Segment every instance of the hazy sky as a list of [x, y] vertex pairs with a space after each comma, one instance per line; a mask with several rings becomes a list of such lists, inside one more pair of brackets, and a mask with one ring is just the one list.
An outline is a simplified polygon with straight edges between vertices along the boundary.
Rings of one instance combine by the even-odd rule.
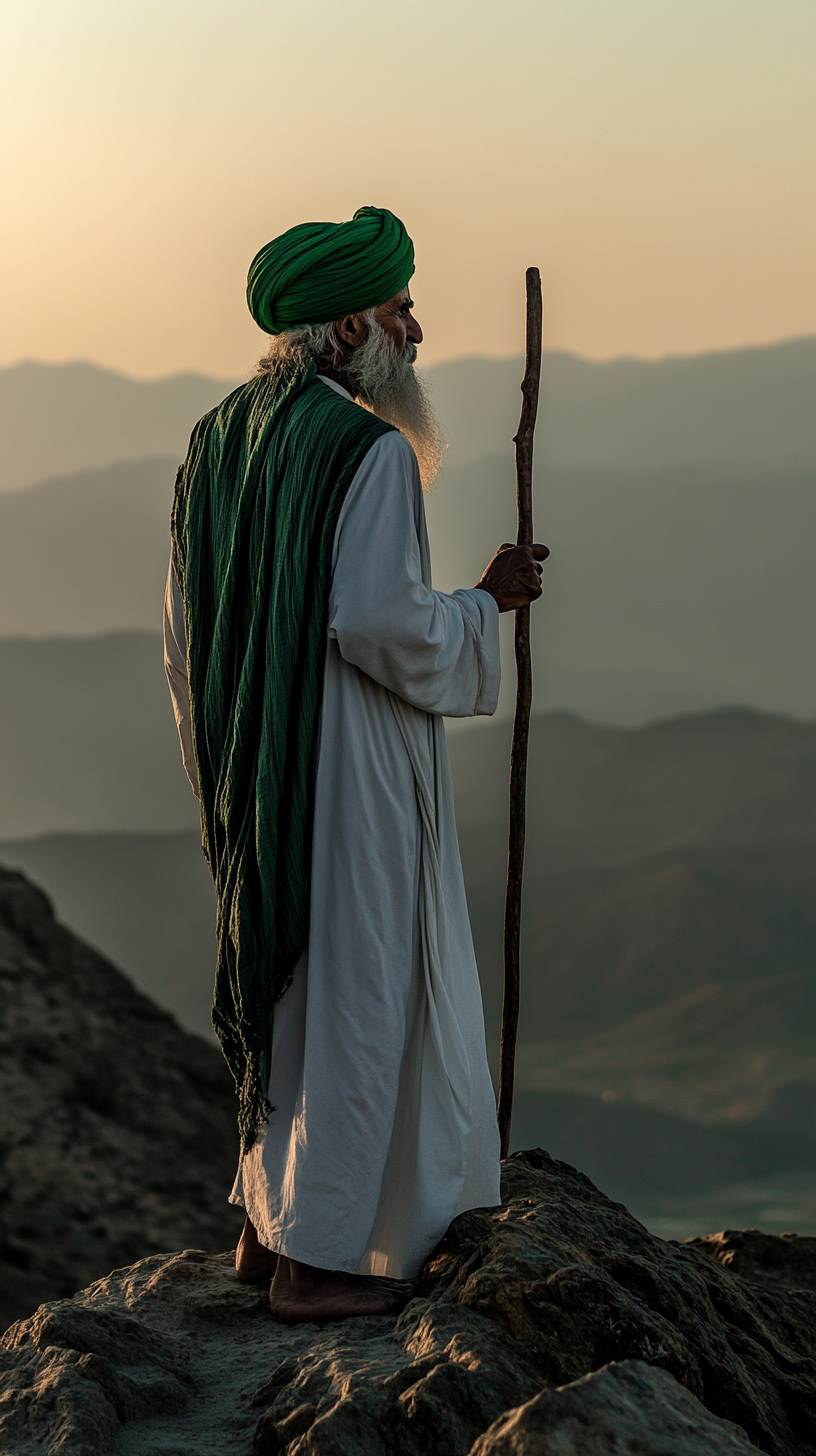
[[305, 218], [345, 219], [363, 202], [391, 207], [404, 219], [417, 244], [418, 268], [412, 288], [426, 333], [425, 362], [469, 352], [508, 354], [522, 348], [523, 268], [538, 262], [545, 278], [547, 344], [595, 356], [697, 351], [816, 332], [816, 0], [358, 0], [2, 0], [2, 337], [0, 360], [88, 358], [144, 376], [188, 368], [235, 376], [248, 370], [263, 340], [245, 311], [244, 286], [249, 258], [273, 234]]

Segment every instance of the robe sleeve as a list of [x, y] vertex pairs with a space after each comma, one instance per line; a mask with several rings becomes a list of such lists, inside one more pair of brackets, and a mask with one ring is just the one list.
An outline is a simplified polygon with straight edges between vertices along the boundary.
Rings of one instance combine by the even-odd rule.
[[494, 713], [500, 685], [498, 607], [492, 595], [475, 587], [448, 594], [431, 590], [430, 563], [421, 486], [414, 452], [399, 432], [392, 432], [377, 441], [359, 467], [344, 503], [336, 530], [329, 612], [329, 635], [336, 641], [343, 658], [415, 708], [456, 718]]
[[198, 798], [198, 779], [192, 739], [187, 662], [187, 648], [183, 601], [175, 576], [171, 559], [168, 572], [163, 617], [164, 666], [174, 712], [181, 749], [183, 765], [194, 793]]

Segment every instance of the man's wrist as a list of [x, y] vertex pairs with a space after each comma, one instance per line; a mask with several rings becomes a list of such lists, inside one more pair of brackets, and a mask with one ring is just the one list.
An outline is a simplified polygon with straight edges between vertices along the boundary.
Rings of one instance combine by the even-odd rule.
[[481, 580], [477, 583], [476, 583], [473, 589], [483, 591], [490, 595], [498, 603], [498, 598], [494, 589], [484, 581]]

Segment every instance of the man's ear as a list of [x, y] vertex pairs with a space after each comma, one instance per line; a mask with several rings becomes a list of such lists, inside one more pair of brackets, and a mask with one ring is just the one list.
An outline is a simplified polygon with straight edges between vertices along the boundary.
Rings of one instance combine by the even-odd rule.
[[347, 316], [335, 322], [335, 329], [340, 342], [350, 348], [354, 349], [364, 342], [368, 331], [367, 325], [363, 317], [359, 314]]

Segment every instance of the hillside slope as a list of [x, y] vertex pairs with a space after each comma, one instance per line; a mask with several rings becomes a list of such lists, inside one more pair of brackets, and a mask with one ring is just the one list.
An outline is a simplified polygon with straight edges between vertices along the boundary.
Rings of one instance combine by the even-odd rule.
[[183, 1030], [95, 951], [56, 921], [46, 897], [21, 876], [0, 868], [0, 1033], [2, 1052], [0, 1059], [0, 1273], [2, 1280], [0, 1315], [4, 1324], [32, 1312], [40, 1300], [66, 1296], [114, 1267], [174, 1245], [219, 1249], [233, 1244], [241, 1225], [240, 1214], [226, 1203], [236, 1164], [235, 1098], [220, 1052]]
[[[550, 868], [621, 863], [666, 849], [688, 846], [752, 846], [787, 842], [816, 843], [816, 724], [738, 708], [668, 719], [631, 730], [592, 724], [566, 713], [534, 714], [531, 722], [528, 792], [528, 867], [533, 874]], [[450, 752], [463, 861], [471, 883], [502, 883], [506, 849], [507, 783], [511, 726], [506, 720], [475, 723], [451, 736]]]
[[[562, 871], [528, 877], [522, 945], [523, 984], [518, 1083], [528, 1089], [569, 1091], [637, 1103], [703, 1123], [746, 1124], [787, 1100], [788, 1115], [805, 1126], [816, 1108], [816, 846], [778, 846], [741, 850], [703, 849], [672, 851], [614, 868]], [[492, 1046], [495, 1053], [501, 994], [501, 885], [469, 885], [469, 896]], [[800, 1097], [783, 1089], [811, 1087]]]
[[44, 833], [50, 830], [177, 829], [198, 824], [198, 807], [181, 765], [175, 725], [163, 670], [161, 640], [158, 633], [117, 633], [86, 639], [0, 640], [0, 834], [10, 837]]
[[175, 458], [160, 456], [52, 479], [25, 490], [0, 497], [0, 636], [84, 636], [129, 629], [159, 630], [170, 549], [170, 516], [177, 465]]
[[0, 842], [0, 861], [24, 872], [45, 889], [56, 904], [60, 918], [131, 976], [140, 989], [180, 1019], [182, 1025], [214, 1043], [210, 1012], [215, 956], [215, 912], [212, 880], [201, 849], [198, 829], [178, 833], [156, 834], [134, 833], [48, 835], [25, 840]]

